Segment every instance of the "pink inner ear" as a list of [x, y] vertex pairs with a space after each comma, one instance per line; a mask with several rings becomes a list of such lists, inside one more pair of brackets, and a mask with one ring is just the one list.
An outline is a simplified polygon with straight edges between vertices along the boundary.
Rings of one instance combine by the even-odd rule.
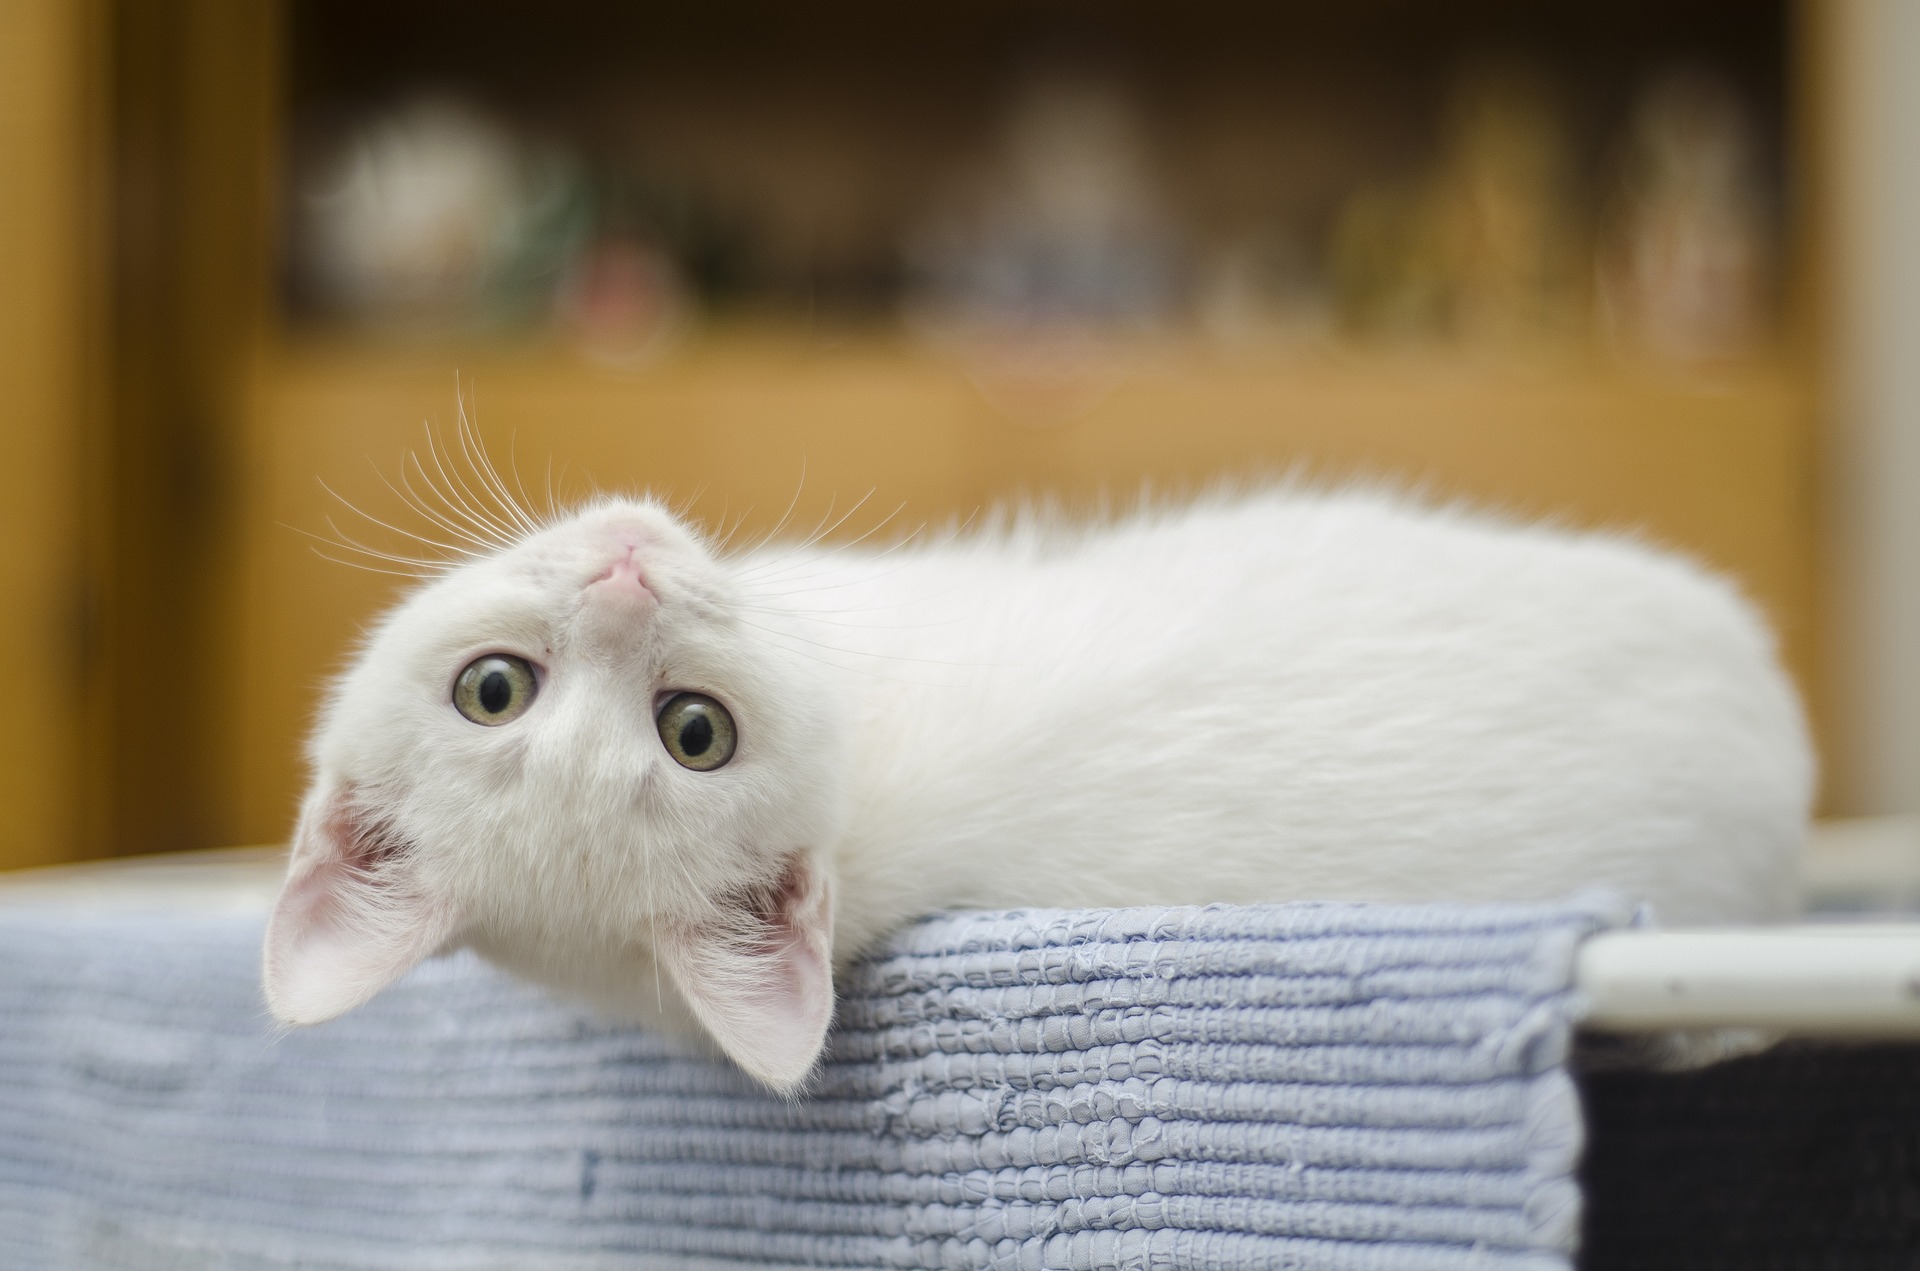
[[342, 788], [307, 806], [298, 829], [289, 874], [269, 922], [264, 949], [264, 987], [271, 1012], [289, 1025], [323, 1022], [359, 1005], [445, 943], [454, 928], [453, 910], [425, 895], [412, 868], [406, 843], [357, 803], [350, 788]]
[[818, 1061], [832, 1016], [833, 995], [831, 961], [832, 905], [827, 879], [805, 852], [794, 856], [781, 883], [770, 896], [739, 901], [737, 911], [714, 923], [662, 933], [655, 953], [699, 1019], [730, 1057], [755, 1079], [784, 1092], [800, 1085]]

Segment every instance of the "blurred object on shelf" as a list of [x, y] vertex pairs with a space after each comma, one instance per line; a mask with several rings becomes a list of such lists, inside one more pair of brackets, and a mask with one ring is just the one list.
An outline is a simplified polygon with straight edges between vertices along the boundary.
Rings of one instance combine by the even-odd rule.
[[1709, 361], [1750, 353], [1765, 332], [1772, 257], [1771, 236], [1757, 124], [1737, 91], [1724, 78], [1696, 69], [1676, 69], [1653, 81], [1637, 99], [1614, 175], [1597, 254], [1597, 318], [1615, 348], [1676, 361]]
[[1560, 106], [1548, 77], [1530, 65], [1492, 62], [1461, 76], [1450, 102], [1433, 209], [1450, 291], [1449, 319], [1453, 334], [1468, 342], [1508, 346], [1577, 336], [1584, 317], [1583, 237], [1575, 202], [1573, 153]]
[[1573, 152], [1547, 77], [1528, 65], [1488, 61], [1459, 76], [1452, 90], [1433, 167], [1420, 178], [1367, 186], [1354, 192], [1338, 216], [1327, 252], [1344, 326], [1357, 335], [1390, 339], [1450, 338], [1466, 344], [1507, 348], [1565, 341], [1580, 334], [1582, 230], [1575, 210]]
[[444, 95], [419, 95], [317, 147], [298, 177], [294, 269], [321, 313], [353, 322], [390, 328], [461, 329], [519, 325], [545, 317], [562, 271], [588, 230], [590, 212], [583, 166], [562, 146], [528, 142], [469, 103]]
[[1001, 156], [977, 187], [938, 212], [907, 246], [916, 286], [915, 307], [934, 323], [1045, 329], [1058, 326], [1145, 327], [1165, 318], [1177, 295], [1173, 237], [1153, 181], [1142, 129], [1132, 100], [1118, 84], [1093, 77], [1059, 75], [1037, 78], [1017, 95], [1010, 110]]
[[1036, 54], [1029, 36], [1009, 31], [999, 52], [942, 68], [937, 106], [886, 78], [809, 93], [723, 67], [605, 75], [578, 94], [494, 85], [472, 99], [419, 90], [426, 77], [312, 97], [307, 117], [355, 121], [297, 152], [291, 275], [301, 316], [388, 331], [554, 331], [598, 362], [631, 367], [657, 359], [702, 314], [744, 313], [816, 327], [861, 326], [888, 314], [959, 359], [1003, 415], [1030, 423], [1062, 423], [1098, 401], [1168, 335], [1195, 335], [1224, 354], [1329, 351], [1342, 340], [1522, 356], [1604, 343], [1671, 362], [1704, 362], [1749, 350], [1768, 323], [1777, 173], [1761, 164], [1761, 127], [1725, 72], [1675, 72], [1654, 81], [1617, 120], [1633, 71], [1622, 66], [1606, 94], [1562, 52], [1490, 53], [1499, 43], [1460, 43], [1441, 55], [1455, 69], [1431, 79], [1373, 67], [1352, 84], [1297, 72], [1280, 90], [1258, 76], [1211, 81], [1100, 39]]
[[1263, 233], [1249, 234], [1209, 247], [1195, 283], [1194, 313], [1199, 327], [1210, 339], [1230, 348], [1295, 348], [1322, 343], [1331, 332], [1332, 317], [1319, 255], [1305, 235], [1294, 228], [1276, 225]]
[[1035, 75], [1014, 94], [1007, 116], [999, 154], [984, 174], [954, 182], [957, 192], [905, 244], [909, 276], [908, 319], [936, 344], [959, 351], [984, 395], [1009, 418], [1033, 424], [1065, 422], [1096, 403], [1119, 382], [1129, 346], [1161, 329], [1181, 298], [1177, 238], [1156, 187], [1144, 129], [1132, 98], [1117, 81], [1079, 71]]
[[1351, 193], [1337, 216], [1326, 250], [1340, 328], [1348, 336], [1399, 342], [1435, 338], [1444, 333], [1448, 282], [1426, 201], [1417, 185], [1402, 181], [1367, 185]]
[[667, 346], [684, 324], [690, 307], [673, 258], [657, 244], [635, 236], [609, 235], [595, 240], [570, 264], [557, 309], [575, 335], [581, 350], [596, 360], [615, 365], [641, 364]]
[[688, 324], [697, 304], [694, 281], [680, 262], [688, 261], [696, 270], [708, 255], [709, 228], [698, 211], [698, 201], [683, 188], [648, 179], [643, 164], [602, 164], [595, 183], [593, 235], [567, 264], [555, 301], [554, 315], [586, 356], [606, 364], [631, 366], [643, 363], [662, 352]]

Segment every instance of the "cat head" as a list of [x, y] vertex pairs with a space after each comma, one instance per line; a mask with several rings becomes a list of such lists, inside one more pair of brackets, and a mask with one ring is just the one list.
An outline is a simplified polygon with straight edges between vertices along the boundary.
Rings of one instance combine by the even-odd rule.
[[347, 671], [329, 687], [311, 747], [313, 782], [298, 820], [288, 878], [267, 929], [263, 979], [271, 1011], [287, 1024], [315, 1024], [355, 1007], [434, 952], [466, 944], [508, 968], [635, 1018], [688, 1013], [749, 1073], [778, 1089], [796, 1086], [815, 1064], [831, 1014], [832, 888], [821, 851], [838, 821], [836, 739], [843, 731], [828, 690], [770, 638], [734, 567], [659, 503], [623, 499], [603, 501], [429, 579], [379, 622]]

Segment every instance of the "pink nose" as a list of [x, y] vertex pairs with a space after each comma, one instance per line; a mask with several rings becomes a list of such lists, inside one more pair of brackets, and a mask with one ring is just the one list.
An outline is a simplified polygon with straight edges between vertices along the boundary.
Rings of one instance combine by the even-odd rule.
[[601, 586], [651, 599], [652, 593], [645, 580], [637, 556], [637, 547], [627, 546], [624, 554], [607, 567], [593, 582], [592, 586]]

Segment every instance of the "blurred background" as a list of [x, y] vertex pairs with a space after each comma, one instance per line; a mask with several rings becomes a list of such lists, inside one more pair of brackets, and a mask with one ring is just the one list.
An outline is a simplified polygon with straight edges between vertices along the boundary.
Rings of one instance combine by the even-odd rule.
[[1219, 476], [1370, 477], [1519, 514], [1640, 532], [1730, 571], [1770, 616], [1817, 718], [1831, 813], [1920, 813], [1920, 6], [1904, 0], [1361, 0], [1312, 2], [979, 0], [959, 7], [713, 0], [701, 6], [471, 0], [5, 0], [0, 29], [0, 586], [13, 635], [0, 752], [0, 866], [281, 839], [301, 789], [300, 745], [321, 682], [404, 579], [324, 560], [313, 535], [399, 548], [407, 458], [466, 417], [535, 496], [648, 486], [750, 530], [861, 506], [838, 533], [950, 519], [1003, 495], [1192, 490]]

